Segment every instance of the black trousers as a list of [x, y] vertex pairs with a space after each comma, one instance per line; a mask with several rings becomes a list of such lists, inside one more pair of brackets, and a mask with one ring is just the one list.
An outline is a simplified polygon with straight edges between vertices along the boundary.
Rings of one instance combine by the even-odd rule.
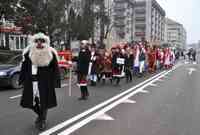
[[33, 110], [38, 116], [39, 120], [44, 120], [45, 121], [47, 117], [47, 108], [42, 108], [40, 105], [39, 99], [37, 96], [35, 99], [36, 104], [33, 106]]
[[126, 77], [126, 81], [129, 82], [127, 81], [132, 81], [132, 74], [131, 69], [127, 69], [129, 68], [125, 69]]
[[81, 93], [81, 97], [84, 98], [88, 97], [89, 96], [89, 92], [88, 91], [87, 86], [80, 86]]

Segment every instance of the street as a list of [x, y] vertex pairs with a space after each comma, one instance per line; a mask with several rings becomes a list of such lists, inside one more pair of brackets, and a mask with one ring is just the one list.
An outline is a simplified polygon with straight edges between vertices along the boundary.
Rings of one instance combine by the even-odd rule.
[[[162, 71], [159, 73], [147, 76], [143, 78], [137, 78], [135, 77], [132, 83], [128, 84], [123, 80], [119, 87], [113, 86], [108, 83], [105, 85], [100, 84], [96, 87], [89, 87], [91, 95], [88, 101], [78, 101], [77, 99], [80, 95], [78, 87], [75, 85], [72, 86], [72, 96], [68, 97], [68, 86], [63, 85], [63, 88], [57, 90], [58, 107], [49, 111], [47, 127], [49, 129], [39, 135], [55, 134], [64, 135], [70, 134], [75, 135], [132, 135], [132, 134], [141, 135], [147, 134], [152, 135], [197, 135], [200, 131], [198, 127], [200, 123], [200, 119], [198, 115], [200, 111], [199, 102], [200, 92], [198, 92], [200, 85], [198, 82], [200, 74], [200, 66], [196, 64], [185, 64], [182, 62], [176, 65], [172, 70], [166, 71]], [[0, 104], [2, 108], [0, 112], [0, 127], [1, 135], [8, 135], [12, 134], [19, 135], [34, 135], [39, 134], [39, 131], [35, 129], [34, 122], [36, 115], [29, 110], [23, 109], [19, 106], [21, 90], [0, 90]], [[64, 82], [65, 85], [68, 82]]]

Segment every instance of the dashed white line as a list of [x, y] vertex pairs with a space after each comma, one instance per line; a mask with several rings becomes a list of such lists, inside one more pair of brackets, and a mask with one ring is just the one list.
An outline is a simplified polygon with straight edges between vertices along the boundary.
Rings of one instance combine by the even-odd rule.
[[20, 94], [15, 96], [10, 97], [10, 99], [20, 98], [22, 95]]
[[133, 104], [137, 102], [129, 99], [126, 100], [125, 100], [121, 103], [126, 103]]
[[157, 84], [151, 83], [153, 84], [149, 84], [149, 86], [156, 87], [157, 87]]
[[148, 93], [150, 92], [146, 90], [142, 90], [139, 92], [144, 93]]

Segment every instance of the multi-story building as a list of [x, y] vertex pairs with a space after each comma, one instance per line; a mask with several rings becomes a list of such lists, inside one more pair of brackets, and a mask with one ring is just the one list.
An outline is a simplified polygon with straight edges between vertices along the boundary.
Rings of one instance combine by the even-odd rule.
[[20, 50], [24, 49], [27, 45], [27, 35], [23, 35], [22, 32], [22, 28], [20, 27], [15, 26], [14, 23], [14, 22], [6, 20], [3, 17], [0, 21], [0, 49], [18, 50]]
[[134, 30], [134, 9], [135, 1], [133, 0], [114, 0], [113, 3], [113, 22], [112, 20], [113, 26], [113, 30], [112, 35], [114, 38], [116, 42], [123, 42], [130, 41], [134, 39], [134, 34], [133, 36]]
[[167, 18], [166, 19], [166, 35], [165, 39], [166, 37], [166, 42], [170, 43], [173, 46], [177, 48], [184, 49], [186, 48], [186, 40], [187, 36], [186, 35], [186, 31], [182, 24], [179, 23], [171, 19]]
[[135, 28], [134, 39], [137, 41], [144, 37], [147, 41], [159, 43], [159, 44], [163, 42], [164, 42], [165, 21], [165, 16], [166, 14], [164, 10], [158, 3], [156, 0], [136, 0], [135, 9]]

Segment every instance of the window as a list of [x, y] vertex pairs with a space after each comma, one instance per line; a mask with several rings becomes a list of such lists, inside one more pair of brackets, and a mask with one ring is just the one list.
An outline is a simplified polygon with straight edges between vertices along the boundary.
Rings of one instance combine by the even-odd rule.
[[20, 49], [24, 49], [24, 41], [23, 37], [20, 37]]
[[16, 49], [20, 49], [19, 37], [16, 37]]

